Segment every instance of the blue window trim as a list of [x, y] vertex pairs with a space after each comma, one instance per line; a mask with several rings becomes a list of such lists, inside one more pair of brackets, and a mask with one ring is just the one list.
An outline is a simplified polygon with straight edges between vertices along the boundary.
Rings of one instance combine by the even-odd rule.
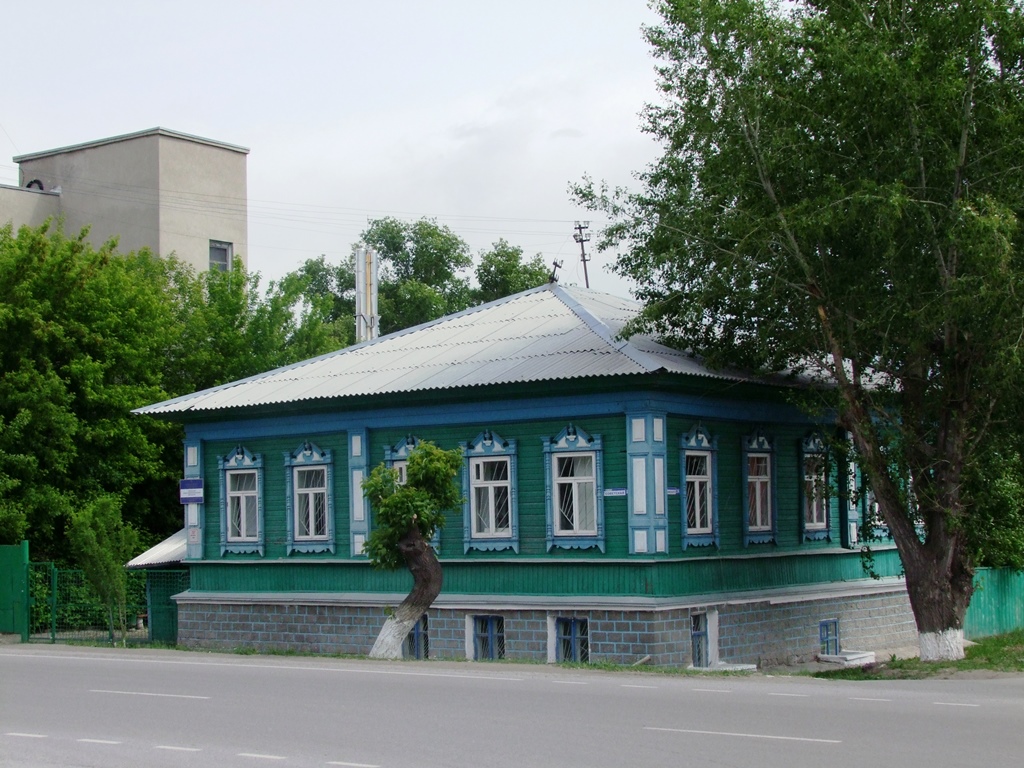
[[[590, 663], [589, 645], [589, 620], [584, 617], [555, 617], [556, 662]], [[564, 651], [567, 645], [569, 652], [568, 657]]]
[[[474, 615], [473, 620], [473, 639], [474, 661], [503, 659], [506, 654], [505, 626], [504, 617], [500, 615]], [[486, 640], [489, 653], [485, 655], [481, 653], [481, 640]]]
[[[286, 506], [287, 554], [329, 552], [334, 554], [336, 550], [335, 536], [333, 480], [333, 458], [330, 450], [323, 450], [309, 441], [305, 441], [291, 452], [283, 454], [285, 470]], [[295, 498], [294, 477], [296, 468], [324, 467], [326, 486], [326, 537], [317, 539], [297, 540], [295, 533]]]
[[[744, 545], [775, 543], [778, 525], [777, 516], [777, 464], [773, 441], [759, 430], [745, 437], [743, 441], [742, 470], [743, 475], [742, 490], [742, 507], [741, 512], [743, 527]], [[768, 531], [750, 531], [749, 526], [749, 510], [748, 461], [749, 454], [769, 454], [769, 472], [770, 492], [769, 497], [771, 525]]]
[[[667, 416], [661, 412], [631, 412], [626, 413], [626, 460], [629, 551], [631, 555], [649, 556], [669, 553], [668, 501]], [[637, 476], [637, 464], [642, 464], [642, 479]], [[638, 546], [638, 537], [643, 544]], [[660, 484], [658, 477], [660, 465]]]
[[[464, 458], [462, 473], [463, 507], [463, 531], [464, 553], [473, 549], [483, 551], [497, 551], [511, 549], [518, 554], [519, 546], [517, 475], [517, 444], [515, 440], [506, 440], [490, 430], [484, 430], [473, 440], [460, 446], [463, 450]], [[503, 457], [509, 460], [509, 496], [510, 534], [505, 537], [484, 536], [474, 537], [472, 521], [472, 476], [471, 471], [472, 459], [483, 457]]]
[[819, 621], [819, 630], [820, 652], [826, 655], [838, 655], [841, 651], [841, 646], [839, 630], [839, 618], [833, 618]]
[[[549, 553], [553, 548], [574, 549], [598, 548], [601, 552], [605, 552], [604, 494], [603, 473], [603, 443], [600, 435], [591, 436], [583, 429], [570, 424], [554, 438], [542, 438], [543, 443], [546, 515], [546, 548]], [[564, 535], [555, 533], [555, 512], [553, 466], [554, 458], [559, 454], [593, 452], [595, 460], [596, 532], [591, 535]]]
[[[720, 548], [718, 502], [718, 453], [717, 437], [712, 437], [706, 428], [696, 424], [690, 431], [681, 437], [680, 452], [681, 475], [680, 494], [682, 525], [682, 548], [712, 546]], [[686, 459], [687, 452], [697, 452], [709, 454], [711, 491], [711, 525], [712, 529], [710, 533], [689, 533], [688, 528], [688, 509]]]
[[[827, 447], [823, 439], [819, 433], [815, 432], [802, 440], [800, 444], [799, 467], [799, 520], [801, 536], [804, 541], [831, 541], [831, 528], [832, 518], [831, 505], [832, 501], [828, 492], [829, 472], [829, 457]], [[808, 528], [805, 519], [806, 490], [805, 467], [805, 458], [811, 455], [820, 455], [824, 461], [824, 479], [825, 483], [824, 496], [825, 520], [824, 528]]]
[[368, 557], [361, 549], [369, 535], [371, 510], [368, 500], [364, 496], [361, 484], [368, 474], [369, 455], [368, 432], [364, 429], [350, 430], [347, 436], [347, 451], [348, 455], [347, 474], [349, 486], [348, 502], [349, 528], [348, 540], [350, 557], [357, 558]]
[[[263, 472], [263, 460], [261, 454], [253, 454], [240, 444], [229, 454], [218, 458], [220, 522], [220, 551], [222, 556], [227, 553], [264, 555], [265, 531]], [[258, 536], [255, 541], [228, 541], [228, 528], [227, 473], [233, 470], [255, 470], [257, 474], [257, 518]]]

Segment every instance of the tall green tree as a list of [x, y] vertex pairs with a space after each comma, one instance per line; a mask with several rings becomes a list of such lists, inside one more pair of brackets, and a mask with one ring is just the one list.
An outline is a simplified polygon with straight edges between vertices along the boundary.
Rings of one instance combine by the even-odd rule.
[[502, 238], [492, 245], [491, 250], [482, 252], [475, 270], [475, 275], [478, 287], [474, 292], [474, 298], [477, 303], [485, 303], [548, 283], [550, 271], [538, 254], [528, 261], [524, 261], [522, 248], [510, 244]]
[[70, 559], [64, 530], [71, 511], [101, 495], [112, 494], [122, 497], [142, 479], [165, 473], [158, 444], [168, 430], [155, 422], [130, 417], [131, 409], [164, 396], [157, 351], [166, 348], [171, 322], [159, 277], [164, 267], [148, 252], [115, 258], [109, 248], [94, 250], [82, 239], [40, 229], [21, 228], [16, 235], [10, 226], [0, 228], [0, 414], [0, 508], [9, 520], [24, 515], [6, 527], [6, 536], [28, 533], [38, 559]]
[[[585, 181], [577, 190], [579, 198], [616, 218], [604, 241], [624, 246], [617, 270], [635, 280], [646, 309], [638, 326], [657, 332], [715, 364], [806, 373], [825, 385], [813, 391], [817, 406], [828, 406], [851, 437], [881, 514], [899, 549], [925, 660], [963, 656], [963, 624], [979, 557], [1002, 546], [1002, 559], [1020, 563], [1018, 479], [1021, 372], [1024, 182], [1024, 18], [1020, 2], [992, 0], [958, 3], [902, 0], [794, 2], [666, 0], [657, 4], [662, 23], [645, 31], [657, 57], [662, 102], [647, 107], [642, 127], [662, 143], [663, 155], [641, 174], [642, 190], [610, 192]], [[979, 478], [993, 475], [1011, 481], [998, 493], [981, 493]], [[1010, 522], [982, 535], [976, 529], [994, 518]], [[998, 504], [1015, 505], [1010, 516]]]
[[366, 554], [375, 567], [392, 571], [405, 566], [413, 577], [413, 586], [409, 594], [386, 620], [371, 651], [372, 658], [401, 658], [403, 641], [411, 629], [440, 593], [443, 581], [442, 568], [430, 543], [436, 531], [445, 524], [445, 512], [455, 509], [463, 500], [454, 480], [461, 468], [463, 458], [458, 450], [443, 450], [431, 443], [424, 441], [409, 453], [405, 483], [400, 483], [397, 471], [382, 464], [375, 468], [363, 483], [363, 490], [374, 511], [374, 528], [365, 545]]
[[128, 627], [127, 602], [128, 573], [123, 565], [139, 552], [141, 540], [137, 531], [122, 519], [119, 499], [115, 496], [101, 495], [75, 508], [71, 513], [67, 533], [73, 552], [87, 579], [108, 609], [108, 618], [112, 638], [116, 630], [121, 635], [121, 645], [125, 645]]

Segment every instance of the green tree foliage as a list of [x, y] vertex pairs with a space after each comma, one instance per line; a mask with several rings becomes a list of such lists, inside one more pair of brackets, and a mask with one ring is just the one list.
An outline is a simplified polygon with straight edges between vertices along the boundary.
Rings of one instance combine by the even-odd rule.
[[463, 273], [473, 264], [468, 245], [447, 227], [425, 218], [411, 223], [388, 217], [371, 221], [369, 226], [361, 235], [361, 241], [377, 252], [379, 263], [379, 290], [378, 301], [381, 335], [425, 322], [466, 308], [473, 303], [468, 279]]
[[81, 239], [24, 227], [15, 236], [10, 226], [0, 229], [0, 425], [0, 478], [0, 507], [8, 516], [24, 514], [24, 526], [17, 521], [4, 535], [30, 532], [35, 558], [62, 559], [69, 556], [62, 530], [70, 512], [98, 495], [123, 494], [142, 479], [165, 473], [158, 444], [167, 427], [129, 416], [131, 409], [164, 396], [154, 355], [166, 347], [171, 323], [158, 278], [164, 267], [148, 251], [116, 259], [107, 248], [95, 251]]
[[[662, 23], [646, 31], [656, 55], [663, 102], [646, 108], [643, 128], [661, 142], [665, 153], [641, 175], [642, 191], [610, 193], [585, 181], [576, 194], [616, 218], [603, 243], [625, 245], [617, 270], [635, 280], [646, 309], [639, 326], [658, 332], [713, 363], [771, 371], [803, 371], [827, 383], [816, 394], [849, 432], [903, 560], [909, 593], [922, 638], [961, 629], [977, 558], [998, 549], [1000, 561], [1019, 562], [1020, 531], [992, 540], [977, 528], [995, 520], [1012, 521], [998, 508], [1007, 503], [1020, 521], [1019, 440], [995, 436], [1019, 431], [1021, 371], [1024, 183], [1024, 21], [1020, 3], [1004, 0], [963, 3], [858, 0], [774, 4], [757, 0], [673, 0], [658, 3]], [[982, 492], [986, 477], [1010, 481], [998, 491]]]
[[529, 261], [523, 262], [523, 249], [517, 246], [513, 246], [503, 239], [499, 239], [490, 250], [480, 254], [480, 260], [475, 271], [478, 287], [474, 292], [474, 297], [477, 303], [485, 303], [548, 283], [550, 271], [545, 265], [540, 255], [536, 255]]
[[128, 627], [126, 612], [128, 577], [124, 564], [140, 551], [140, 538], [137, 531], [122, 520], [119, 498], [104, 494], [74, 509], [71, 513], [67, 534], [76, 558], [89, 582], [107, 607], [111, 629], [119, 631], [124, 645]]
[[456, 508], [463, 500], [454, 479], [461, 469], [462, 457], [458, 450], [443, 450], [429, 442], [422, 442], [409, 453], [405, 484], [398, 484], [398, 472], [382, 464], [377, 466], [363, 482], [363, 490], [374, 511], [374, 528], [365, 544], [365, 551], [376, 568], [395, 570], [406, 565], [399, 542], [414, 529], [424, 541], [429, 541], [445, 521], [445, 512]]

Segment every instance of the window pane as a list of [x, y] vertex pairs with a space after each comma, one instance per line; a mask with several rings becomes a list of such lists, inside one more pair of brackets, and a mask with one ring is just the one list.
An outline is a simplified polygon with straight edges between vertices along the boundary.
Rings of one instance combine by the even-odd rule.
[[474, 532], [479, 534], [488, 533], [490, 525], [490, 502], [489, 489], [484, 487], [474, 489], [475, 506], [474, 525]]
[[498, 461], [489, 461], [483, 462], [483, 481], [487, 482], [504, 481], [508, 481], [508, 462], [503, 459]]
[[326, 488], [325, 471], [322, 467], [317, 469], [301, 469], [297, 471], [297, 488], [301, 489], [320, 488]]
[[593, 482], [582, 482], [578, 484], [578, 496], [577, 501], [579, 506], [578, 515], [578, 529], [581, 531], [596, 532], [596, 507]]
[[326, 497], [324, 493], [316, 493], [314, 500], [314, 510], [313, 535], [318, 536], [327, 536], [326, 515]]
[[494, 504], [495, 526], [495, 532], [508, 532], [510, 525], [509, 491], [507, 487], [501, 486], [494, 489]]
[[228, 474], [229, 482], [229, 491], [234, 492], [256, 491], [256, 472], [232, 472]]
[[243, 535], [248, 538], [255, 538], [258, 534], [258, 508], [256, 496], [245, 496], [245, 530]]
[[700, 454], [687, 454], [686, 459], [686, 474], [689, 476], [703, 476], [707, 475], [707, 456]]
[[567, 483], [561, 483], [557, 487], [559, 511], [558, 509], [558, 529], [562, 531], [572, 531], [575, 527], [575, 515], [573, 497], [573, 488], [571, 484]]
[[308, 537], [310, 534], [310, 497], [306, 494], [299, 494], [297, 498], [296, 523], [296, 536], [301, 537]]
[[241, 499], [238, 497], [233, 497], [230, 499], [229, 530], [229, 537], [234, 538], [240, 538], [242, 534], [241, 531], [242, 522]]

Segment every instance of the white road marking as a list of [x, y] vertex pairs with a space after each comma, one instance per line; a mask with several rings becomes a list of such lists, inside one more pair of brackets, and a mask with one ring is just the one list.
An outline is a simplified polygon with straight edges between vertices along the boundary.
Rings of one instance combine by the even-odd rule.
[[208, 700], [212, 697], [206, 696], [174, 694], [128, 691], [108, 690], [98, 689], [90, 689], [90, 693], [116, 694], [121, 695], [146, 696], [153, 697], [174, 698], [204, 700]]
[[109, 740], [95, 739], [83, 738], [75, 740], [82, 743], [104, 744], [109, 745], [118, 745], [122, 743], [121, 741]]
[[858, 697], [850, 697], [850, 700], [872, 702], [891, 702], [891, 699], [880, 698]]
[[933, 702], [933, 704], [942, 706], [963, 707], [969, 707], [976, 708], [981, 706], [978, 704], [969, 703], [947, 702]]
[[153, 748], [157, 749], [173, 751], [190, 752], [199, 752], [202, 750], [199, 748], [194, 748], [177, 746], [165, 745], [157, 745]]
[[769, 693], [768, 695], [772, 696], [785, 697], [809, 697], [809, 694], [787, 693]]
[[350, 762], [334, 761], [330, 761], [325, 764], [336, 766], [344, 766], [348, 768], [380, 768], [380, 766], [372, 764], [367, 764]]
[[698, 688], [694, 688], [691, 690], [698, 692], [726, 693], [730, 693], [732, 690], [724, 689], [712, 689]]
[[49, 737], [44, 734], [31, 733], [17, 732], [8, 732], [4, 734], [11, 737], [34, 738], [41, 739]]
[[283, 760], [288, 759], [283, 756], [255, 753], [238, 753], [237, 756], [242, 757], [246, 757], [259, 759], [276, 760]]
[[579, 681], [557, 680], [550, 681], [555, 684], [578, 685], [587, 685], [588, 683], [584, 681]]
[[657, 689], [657, 686], [649, 685], [625, 684], [621, 684], [621, 687], [627, 688], [644, 689]]
[[843, 743], [839, 740], [814, 738], [795, 737], [760, 734], [729, 732], [721, 732], [697, 730], [666, 728], [650, 727], [644, 727], [644, 730], [706, 735], [726, 736], [748, 738], [776, 740], [819, 743], [836, 744]]

